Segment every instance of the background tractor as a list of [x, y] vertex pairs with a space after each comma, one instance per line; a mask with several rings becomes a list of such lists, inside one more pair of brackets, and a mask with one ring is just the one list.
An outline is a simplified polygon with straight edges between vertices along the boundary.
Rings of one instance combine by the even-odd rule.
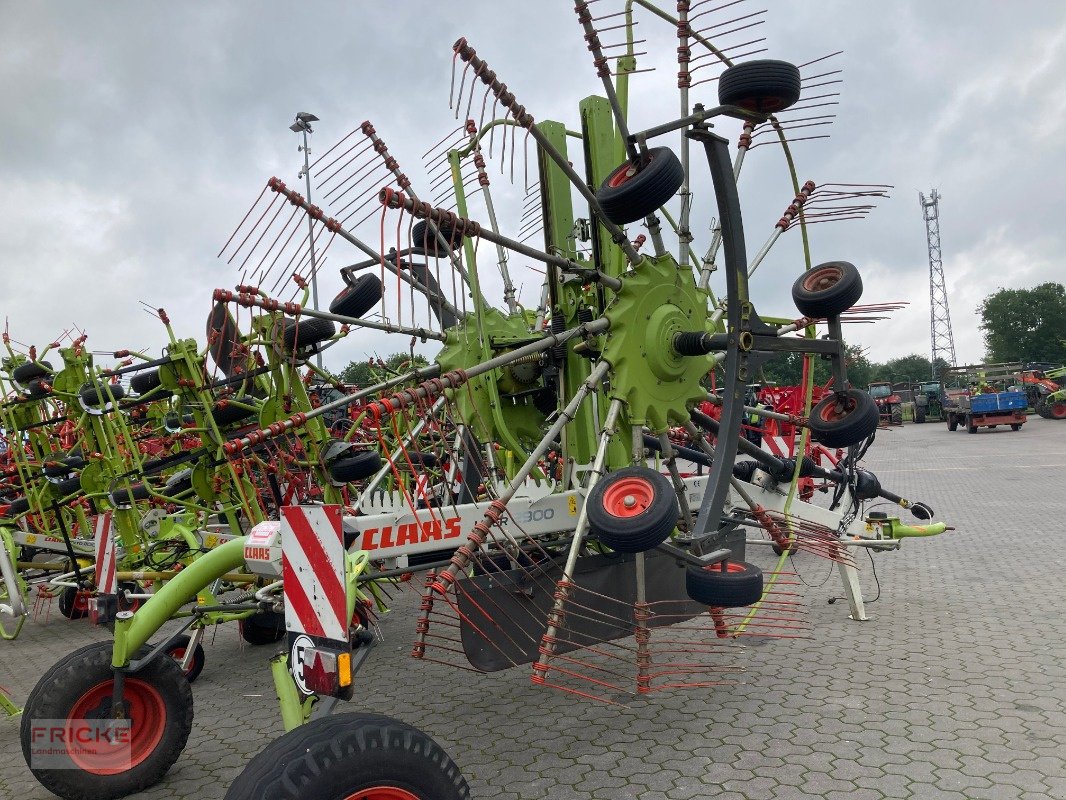
[[923, 423], [927, 421], [943, 421], [944, 417], [943, 401], [939, 382], [932, 381], [913, 385], [913, 394], [915, 406], [914, 413], [914, 423]]
[[873, 382], [868, 385], [868, 392], [873, 398], [877, 406], [880, 420], [885, 423], [895, 425], [903, 425], [902, 398], [893, 389], [889, 382]]

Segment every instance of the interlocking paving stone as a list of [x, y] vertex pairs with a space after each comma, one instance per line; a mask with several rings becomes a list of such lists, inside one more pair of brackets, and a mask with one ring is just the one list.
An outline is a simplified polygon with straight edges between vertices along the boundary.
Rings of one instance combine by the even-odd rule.
[[[762, 642], [745, 650], [746, 672], [736, 684], [629, 700], [628, 707], [603, 706], [532, 686], [524, 669], [480, 677], [409, 659], [418, 586], [403, 594], [381, 625], [386, 639], [358, 677], [357, 700], [350, 707], [390, 714], [429, 731], [463, 768], [476, 798], [579, 800], [681, 800], [711, 796], [719, 800], [883, 800], [1066, 800], [1066, 620], [1050, 604], [1066, 568], [1060, 528], [1065, 511], [1066, 424], [1032, 417], [1021, 432], [948, 433], [944, 424], [911, 425], [882, 432], [867, 461], [889, 489], [926, 502], [958, 530], [930, 540], [907, 540], [899, 552], [875, 555], [882, 595], [869, 606], [870, 622], [850, 622], [844, 602], [826, 603], [841, 587], [828, 565], [805, 554], [794, 559], [815, 633], [811, 639]], [[196, 722], [185, 753], [160, 785], [138, 796], [146, 800], [218, 800], [248, 758], [282, 732], [267, 663], [271, 648], [245, 647], [231, 626], [208, 634], [206, 668], [194, 687]], [[75, 648], [107, 637], [106, 632], [66, 620], [53, 608], [49, 617], [29, 622], [16, 643], [0, 642], [0, 684], [22, 703], [44, 670]], [[21, 757], [17, 718], [0, 720], [0, 800], [42, 800], [51, 796], [33, 780]], [[877, 594], [868, 559], [858, 554], [868, 600]], [[769, 567], [769, 553], [755, 553], [752, 560]]]

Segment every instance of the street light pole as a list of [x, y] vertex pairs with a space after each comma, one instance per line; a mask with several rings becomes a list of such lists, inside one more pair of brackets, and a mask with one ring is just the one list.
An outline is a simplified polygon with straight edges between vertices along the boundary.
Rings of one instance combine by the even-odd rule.
[[[313, 130], [310, 123], [320, 120], [316, 116], [307, 112], [299, 112], [296, 116], [296, 120], [290, 129], [301, 134], [303, 143], [299, 149], [304, 153], [304, 165], [298, 177], [304, 177], [306, 181], [306, 194], [308, 205], [312, 203], [311, 192], [309, 154], [310, 154], [308, 136]], [[308, 242], [310, 253], [312, 300], [312, 306], [315, 311], [319, 310], [319, 301], [317, 279], [317, 263], [314, 242], [314, 220], [308, 214]], [[319, 351], [316, 355], [316, 364], [321, 370], [322, 366], [322, 356]]]

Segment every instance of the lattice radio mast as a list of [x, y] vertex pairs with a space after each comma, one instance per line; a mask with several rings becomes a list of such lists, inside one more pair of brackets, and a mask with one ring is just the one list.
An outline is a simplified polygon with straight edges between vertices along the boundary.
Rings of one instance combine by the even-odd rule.
[[942, 261], [939, 222], [939, 193], [934, 188], [929, 199], [922, 193], [918, 193], [926, 225], [930, 282], [930, 319], [932, 378], [937, 378], [937, 360], [941, 359], [952, 367], [956, 366], [956, 359], [947, 293]]

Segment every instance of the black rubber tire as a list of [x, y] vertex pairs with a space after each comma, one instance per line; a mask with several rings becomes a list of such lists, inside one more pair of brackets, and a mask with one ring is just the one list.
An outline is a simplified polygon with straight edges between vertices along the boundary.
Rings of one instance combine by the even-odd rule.
[[237, 402], [228, 402], [223, 405], [219, 403], [214, 406], [211, 413], [216, 424], [220, 427], [226, 427], [258, 415], [256, 410], [243, 407], [237, 403], [253, 406], [257, 405], [254, 398], [247, 396], [240, 396], [232, 399]]
[[718, 85], [719, 104], [737, 106], [750, 111], [769, 114], [785, 110], [797, 102], [801, 93], [801, 80], [799, 70], [794, 64], [778, 60], [760, 59], [738, 64], [728, 68], [720, 74]]
[[751, 460], [737, 461], [732, 468], [732, 473], [735, 478], [747, 483], [751, 483], [753, 479], [755, 471], [759, 468], [758, 462]]
[[383, 296], [383, 287], [381, 281], [376, 275], [365, 273], [357, 278], [352, 285], [344, 287], [340, 293], [334, 298], [329, 307], [330, 313], [353, 318], [361, 318], [375, 306], [376, 306]]
[[32, 399], [38, 399], [48, 396], [51, 392], [50, 384], [43, 378], [36, 378], [25, 384], [25, 392], [26, 396]]
[[1023, 425], [1019, 423], [1015, 423], [1010, 425], [1012, 431], [1018, 431], [1022, 429]]
[[976, 434], [978, 431], [978, 425], [970, 423], [967, 426], [967, 432], [970, 434]]
[[416, 469], [423, 469], [430, 470], [436, 468], [439, 462], [437, 455], [435, 453], [426, 451], [407, 451], [406, 456], [399, 452], [395, 454], [394, 460], [398, 469], [402, 470], [409, 469], [411, 464]]
[[325, 800], [362, 795], [361, 791], [390, 788], [400, 789], [423, 800], [469, 800], [470, 790], [459, 768], [445, 751], [427, 734], [403, 722], [378, 714], [346, 713], [316, 719], [276, 739], [251, 760], [226, 792], [225, 800], [309, 800], [316, 797]]
[[52, 458], [46, 459], [54, 462], [55, 466], [44, 466], [43, 471], [44, 476], [52, 478], [64, 477], [82, 469], [85, 465], [84, 458], [79, 455], [72, 455], [68, 456], [63, 454], [55, 453]]
[[426, 255], [435, 256], [443, 256], [459, 247], [463, 242], [463, 237], [454, 232], [454, 229], [445, 223], [438, 225], [438, 229], [447, 244], [447, 248], [441, 244], [438, 237], [429, 232], [427, 220], [420, 220], [413, 225], [411, 235], [412, 245], [416, 248], [422, 249]]
[[147, 486], [142, 483], [136, 483], [131, 485], [129, 489], [123, 488], [111, 491], [109, 497], [112, 503], [118, 506], [126, 506], [133, 505], [135, 502], [149, 499], [151, 495]]
[[333, 481], [340, 483], [347, 483], [364, 479], [376, 473], [381, 467], [383, 462], [379, 454], [375, 451], [362, 451], [353, 453], [337, 460], [328, 466], [328, 470]]
[[902, 409], [896, 408], [891, 413], [891, 425], [903, 425], [903, 416]]
[[81, 594], [79, 599], [78, 588], [71, 586], [64, 588], [59, 595], [58, 602], [58, 609], [61, 614], [68, 619], [75, 620], [86, 618], [89, 612], [85, 594]]
[[56, 494], [62, 497], [66, 497], [81, 491], [81, 482], [79, 476], [73, 476], [53, 485]]
[[986, 426], [991, 430], [997, 429], [998, 425], [988, 425], [990, 426]]
[[[182, 673], [191, 685], [201, 673], [205, 665], [206, 655], [202, 645], [198, 643], [189, 670]], [[169, 644], [165, 653], [173, 658], [180, 669], [180, 663], [191, 640], [190, 635], [180, 635]]]
[[182, 494], [192, 489], [192, 469], [188, 468], [172, 475], [167, 481], [162, 489], [161, 493], [169, 497], [174, 497]]
[[917, 424], [922, 424], [926, 422], [926, 409], [922, 407], [916, 407], [914, 415], [914, 422]]
[[25, 497], [21, 498], [18, 498], [11, 503], [4, 513], [4, 517], [14, 517], [29, 510], [29, 501]]
[[831, 261], [816, 265], [799, 276], [793, 284], [792, 294], [795, 305], [805, 316], [815, 318], [827, 318], [836, 316], [852, 307], [862, 297], [863, 287], [861, 277], [857, 268], [849, 262], [839, 261]]
[[79, 393], [82, 401], [86, 406], [96, 407], [102, 406], [111, 401], [107, 392], [110, 391], [110, 397], [117, 401], [122, 399], [125, 395], [125, 389], [119, 384], [108, 384], [106, 390], [102, 384], [97, 384], [93, 385], [88, 385], [82, 388]]
[[[616, 471], [600, 479], [589, 493], [586, 500], [590, 532], [603, 544], [618, 552], [635, 553], [651, 550], [667, 540], [681, 516], [676, 494], [670, 480], [655, 470], [642, 466], [630, 466]], [[644, 503], [632, 516], [618, 516], [605, 506], [615, 506], [629, 486], [643, 494]]]
[[955, 432], [958, 427], [958, 418], [952, 414], [948, 414], [947, 420], [948, 428], [950, 432]]
[[596, 195], [605, 216], [612, 223], [623, 225], [642, 219], [655, 212], [673, 197], [685, 181], [684, 169], [675, 153], [668, 147], [650, 148], [643, 156], [638, 170], [630, 175], [633, 165], [627, 161], [612, 171], [602, 183]]
[[332, 337], [336, 332], [336, 326], [333, 321], [319, 318], [309, 317], [298, 320], [285, 320], [282, 335], [284, 345], [287, 350], [310, 348]]
[[261, 612], [239, 621], [239, 632], [242, 639], [249, 644], [256, 646], [274, 644], [284, 639], [287, 633], [283, 614], [268, 612]]
[[13, 369], [11, 373], [12, 379], [21, 385], [25, 386], [34, 379], [51, 377], [54, 373], [51, 367], [51, 363], [47, 361], [35, 362], [30, 362], [21, 364]]
[[139, 395], [144, 395], [160, 387], [162, 383], [160, 368], [137, 373], [130, 380], [130, 387], [132, 391]]
[[[146, 789], [158, 783], [179, 757], [187, 742], [193, 723], [193, 698], [188, 682], [175, 662], [168, 658], [156, 658], [141, 670], [127, 678], [127, 686], [135, 680], [150, 687], [162, 699], [163, 729], [160, 740], [141, 762], [129, 770], [115, 774], [100, 775], [87, 772], [69, 763], [65, 769], [30, 769], [38, 781], [50, 791], [69, 800], [110, 800]], [[43, 675], [27, 699], [20, 730], [23, 753], [29, 764], [31, 753], [31, 732], [35, 724], [41, 719], [65, 719], [85, 694], [101, 684], [113, 684], [111, 661], [113, 645], [108, 641], [86, 646], [64, 657]], [[96, 710], [103, 714], [111, 708], [109, 695]], [[136, 718], [132, 730], [135, 748], [139, 732]], [[143, 650], [136, 655], [143, 656], [147, 651]]]
[[721, 563], [706, 567], [688, 566], [686, 572], [686, 590], [689, 597], [695, 602], [714, 607], [739, 607], [748, 606], [761, 600], [763, 592], [763, 573], [759, 567], [745, 562], [727, 562], [727, 571], [721, 570]]
[[809, 419], [809, 426], [814, 439], [827, 447], [846, 447], [860, 443], [876, 431], [879, 423], [879, 415], [876, 403], [868, 393], [855, 389], [848, 389], [846, 393], [845, 408], [847, 413], [843, 417], [837, 418], [830, 417], [837, 401], [836, 393], [828, 395], [812, 409]]

